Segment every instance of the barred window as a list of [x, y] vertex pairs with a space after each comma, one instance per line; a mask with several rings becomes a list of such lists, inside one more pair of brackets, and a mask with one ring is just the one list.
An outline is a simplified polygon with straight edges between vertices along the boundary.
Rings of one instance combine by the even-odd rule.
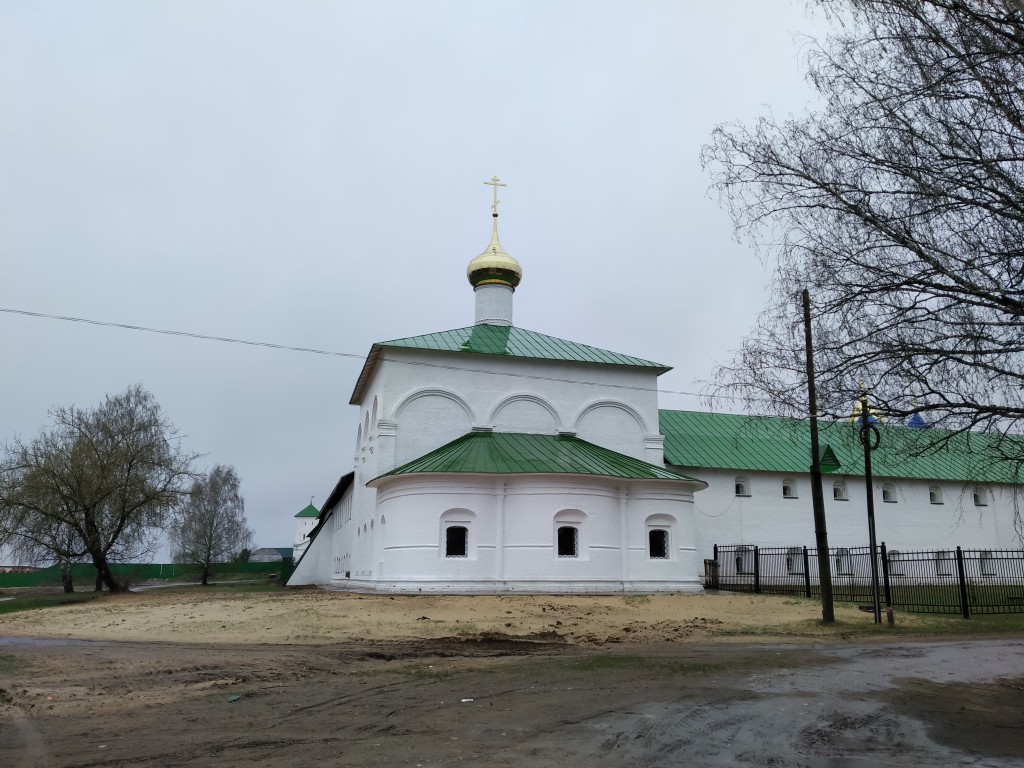
[[649, 557], [652, 559], [667, 559], [669, 556], [669, 538], [668, 531], [664, 529], [657, 528], [649, 530], [648, 534], [649, 548]]
[[445, 543], [446, 549], [445, 556], [449, 558], [466, 558], [468, 555], [468, 529], [464, 526], [450, 526], [445, 529]]
[[573, 526], [559, 526], [556, 532], [558, 558], [574, 558], [578, 557], [578, 529]]

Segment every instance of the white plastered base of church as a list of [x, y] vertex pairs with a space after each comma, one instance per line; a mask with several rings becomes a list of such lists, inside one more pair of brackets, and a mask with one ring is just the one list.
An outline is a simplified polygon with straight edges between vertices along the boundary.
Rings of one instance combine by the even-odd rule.
[[409, 475], [383, 479], [376, 489], [352, 487], [351, 516], [344, 500], [311, 544], [288, 584], [317, 584], [330, 589], [374, 592], [472, 594], [545, 593], [571, 594], [681, 592], [702, 592], [693, 521], [693, 484], [685, 482], [618, 481], [584, 476], [517, 475], [507, 476]]

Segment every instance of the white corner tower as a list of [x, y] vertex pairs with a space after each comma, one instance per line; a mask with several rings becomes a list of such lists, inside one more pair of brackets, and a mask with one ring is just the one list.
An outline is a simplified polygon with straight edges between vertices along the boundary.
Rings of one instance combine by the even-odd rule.
[[484, 183], [493, 186], [494, 200], [492, 206], [493, 229], [491, 241], [486, 250], [470, 262], [466, 274], [475, 291], [475, 324], [511, 326], [513, 318], [513, 294], [522, 277], [522, 269], [518, 262], [504, 251], [499, 241], [497, 224], [498, 186], [508, 186], [495, 177]]

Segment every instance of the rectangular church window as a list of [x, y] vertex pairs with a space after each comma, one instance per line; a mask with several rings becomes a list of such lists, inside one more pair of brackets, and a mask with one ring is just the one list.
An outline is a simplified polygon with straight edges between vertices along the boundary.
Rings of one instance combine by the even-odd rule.
[[450, 526], [445, 530], [446, 548], [446, 557], [459, 558], [463, 558], [467, 557], [468, 551], [468, 529], [463, 526]]
[[668, 531], [661, 529], [651, 529], [649, 532], [649, 555], [651, 559], [667, 559], [669, 555], [668, 536]]
[[557, 529], [557, 545], [558, 557], [563, 558], [573, 558], [578, 557], [578, 532], [577, 528], [570, 526], [562, 526]]

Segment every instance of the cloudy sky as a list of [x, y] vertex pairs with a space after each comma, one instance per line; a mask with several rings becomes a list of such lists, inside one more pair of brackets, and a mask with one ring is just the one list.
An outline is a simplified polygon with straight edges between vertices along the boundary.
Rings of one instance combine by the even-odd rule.
[[[516, 325], [675, 366], [660, 382], [665, 390], [689, 392], [738, 346], [763, 302], [768, 274], [748, 248], [733, 240], [731, 223], [707, 189], [698, 154], [716, 123], [803, 112], [814, 98], [803, 78], [801, 34], [821, 35], [822, 24], [794, 0], [660, 1], [278, 0], [0, 2], [0, 308], [288, 345], [356, 355], [328, 356], [169, 336], [0, 312], [0, 442], [39, 434], [53, 405], [91, 406], [137, 382], [151, 390], [204, 465], [235, 464], [258, 546], [290, 546], [294, 514], [312, 499], [318, 507], [350, 464], [358, 411], [347, 400], [371, 342], [471, 325], [474, 301], [464, 268], [490, 241], [491, 175], [502, 178], [501, 240], [525, 271], [515, 299]], [[662, 408], [700, 409], [695, 396], [664, 393]]]

